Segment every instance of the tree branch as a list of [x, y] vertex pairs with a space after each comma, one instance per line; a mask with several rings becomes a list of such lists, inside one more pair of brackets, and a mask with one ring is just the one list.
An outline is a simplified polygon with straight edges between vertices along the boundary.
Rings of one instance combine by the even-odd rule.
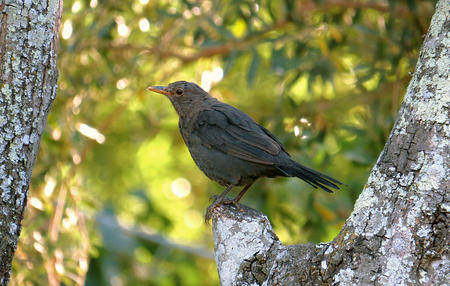
[[40, 141], [52, 103], [56, 95], [57, 79], [58, 75], [56, 61], [56, 44], [58, 40], [59, 20], [62, 9], [62, 3], [58, 0], [52, 0], [43, 5], [36, 5], [30, 1], [1, 1], [0, 6], [0, 134], [0, 189], [1, 193], [0, 208], [0, 285], [7, 285], [10, 278], [11, 264], [21, 230], [21, 223], [27, 200], [29, 184]]
[[[217, 266], [219, 270], [220, 281], [222, 285], [232, 285], [244, 265], [253, 267], [247, 263], [257, 258], [260, 262], [264, 261], [264, 256], [273, 249], [277, 249], [281, 247], [281, 243], [275, 234], [268, 219], [265, 215], [245, 206], [241, 205], [242, 211], [237, 210], [231, 206], [221, 205], [216, 211], [213, 216], [213, 233], [215, 245], [215, 253]], [[254, 275], [255, 277], [264, 276], [258, 269]]]
[[217, 266], [222, 285], [282, 285], [321, 284], [366, 285], [375, 283], [396, 285], [411, 284], [441, 285], [446, 283], [450, 270], [448, 241], [450, 241], [449, 226], [450, 195], [448, 191], [450, 135], [448, 112], [450, 104], [450, 82], [448, 64], [450, 60], [450, 42], [447, 37], [450, 26], [450, 13], [447, 0], [440, 0], [437, 5], [430, 28], [421, 51], [418, 63], [390, 137], [373, 170], [363, 191], [357, 201], [353, 212], [337, 237], [331, 243], [312, 245], [282, 246], [274, 233], [266, 216], [243, 206], [243, 212], [229, 206], [221, 206], [213, 215], [213, 228]]
[[[281, 21], [259, 32], [249, 35], [241, 39], [234, 39], [230, 40], [225, 43], [202, 47], [186, 47], [175, 49], [169, 47], [163, 44], [161, 45], [153, 45], [153, 47], [132, 45], [127, 43], [126, 44], [110, 43], [112, 42], [104, 43], [106, 42], [95, 43], [95, 48], [105, 48], [113, 50], [134, 50], [154, 55], [159, 59], [176, 58], [185, 63], [189, 63], [197, 60], [201, 58], [209, 58], [215, 56], [225, 56], [234, 51], [238, 51], [247, 50], [251, 47], [271, 37], [271, 33], [280, 29], [286, 28], [291, 23], [287, 21]], [[86, 45], [81, 45], [77, 47], [77, 51], [89, 49], [94, 47]], [[193, 49], [198, 50], [197, 52], [188, 52]]]

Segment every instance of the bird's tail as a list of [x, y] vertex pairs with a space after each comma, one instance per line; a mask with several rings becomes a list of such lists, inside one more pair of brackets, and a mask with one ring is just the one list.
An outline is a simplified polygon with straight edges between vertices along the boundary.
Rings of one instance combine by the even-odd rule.
[[342, 184], [341, 182], [331, 177], [326, 175], [304, 166], [292, 160], [293, 164], [292, 165], [284, 166], [275, 166], [283, 173], [289, 177], [297, 177], [303, 180], [310, 185], [315, 188], [319, 187], [324, 190], [331, 193], [334, 192], [330, 188], [336, 189], [340, 189], [338, 185]]

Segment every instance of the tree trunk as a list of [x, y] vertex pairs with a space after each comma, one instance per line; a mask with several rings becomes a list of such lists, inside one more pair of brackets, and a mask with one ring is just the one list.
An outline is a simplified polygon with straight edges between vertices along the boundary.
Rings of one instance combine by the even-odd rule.
[[450, 132], [449, 121], [450, 87], [449, 71], [450, 63], [450, 0], [440, 0], [438, 4], [422, 48], [417, 66], [390, 137], [375, 166], [362, 193], [356, 203], [353, 211], [339, 235], [330, 243], [283, 246], [273, 232], [267, 217], [257, 211], [243, 207], [245, 211], [239, 211], [231, 206], [221, 206], [213, 217], [213, 228], [216, 261], [222, 285], [297, 285], [302, 284], [381, 285], [443, 285], [449, 282], [450, 264], [448, 260], [449, 250], [449, 161], [449, 146]]
[[49, 111], [56, 94], [57, 82], [56, 50], [62, 5], [60, 0], [39, 1], [23, 0], [2, 0], [0, 6], [0, 158], [0, 285], [7, 285], [10, 277], [11, 265], [21, 228], [21, 222], [26, 204], [30, 178], [41, 138]]

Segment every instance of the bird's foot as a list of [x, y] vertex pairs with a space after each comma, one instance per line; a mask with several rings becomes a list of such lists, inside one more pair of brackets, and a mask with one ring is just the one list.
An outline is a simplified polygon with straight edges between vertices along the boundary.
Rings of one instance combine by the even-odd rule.
[[211, 219], [213, 214], [217, 209], [221, 205], [232, 205], [237, 209], [240, 211], [243, 211], [242, 207], [240, 206], [238, 202], [234, 199], [225, 198], [221, 196], [214, 195], [210, 197], [212, 198], [210, 199], [214, 199], [214, 202], [207, 208], [205, 216], [205, 221], [208, 225], [208, 223]]
[[236, 199], [231, 199], [225, 198], [222, 203], [223, 204], [229, 205], [233, 205], [234, 207], [240, 211], [243, 211], [242, 207], [240, 205]]
[[218, 199], [217, 196], [213, 196], [214, 198], [214, 202], [209, 206], [208, 207], [206, 211], [205, 218], [205, 223], [208, 224], [211, 219], [213, 214], [220, 205], [221, 203], [222, 205], [222, 199], [219, 197]]
[[222, 198], [221, 197], [220, 195], [211, 195], [209, 199], [211, 201], [214, 203]]

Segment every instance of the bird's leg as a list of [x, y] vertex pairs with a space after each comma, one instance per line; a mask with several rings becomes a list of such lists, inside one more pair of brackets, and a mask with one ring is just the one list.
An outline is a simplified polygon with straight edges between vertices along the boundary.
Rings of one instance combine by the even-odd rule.
[[231, 190], [234, 185], [229, 185], [220, 196], [216, 197], [215, 196], [215, 200], [207, 209], [205, 217], [205, 221], [208, 222], [211, 218], [213, 212], [216, 207], [221, 204], [225, 204], [229, 205], [230, 204], [234, 206], [239, 210], [242, 211], [242, 209], [239, 205], [238, 203], [239, 201], [250, 187], [251, 187], [254, 182], [250, 182], [252, 183], [247, 184], [234, 199], [228, 199], [226, 198], [226, 194]]
[[212, 198], [214, 198], [214, 200], [213, 204], [219, 204], [223, 202], [225, 198], [225, 197], [232, 188], [235, 185], [228, 185], [226, 189], [218, 196], [217, 195], [213, 195]]
[[211, 218], [212, 214], [217, 206], [221, 204], [225, 201], [225, 197], [229, 191], [233, 188], [234, 185], [229, 184], [227, 187], [222, 193], [220, 196], [216, 197], [215, 196], [215, 201], [207, 208], [205, 216], [205, 222], [208, 222]]
[[236, 207], [239, 211], [242, 211], [242, 209], [238, 203], [239, 201], [250, 187], [251, 187], [254, 182], [250, 182], [252, 183], [247, 184], [234, 199], [231, 200], [227, 199], [226, 199], [221, 203], [226, 204], [231, 204]]
[[235, 204], [237, 204], [239, 201], [250, 187], [251, 187], [254, 182], [252, 182], [248, 184], [240, 191], [240, 193], [231, 201]]

